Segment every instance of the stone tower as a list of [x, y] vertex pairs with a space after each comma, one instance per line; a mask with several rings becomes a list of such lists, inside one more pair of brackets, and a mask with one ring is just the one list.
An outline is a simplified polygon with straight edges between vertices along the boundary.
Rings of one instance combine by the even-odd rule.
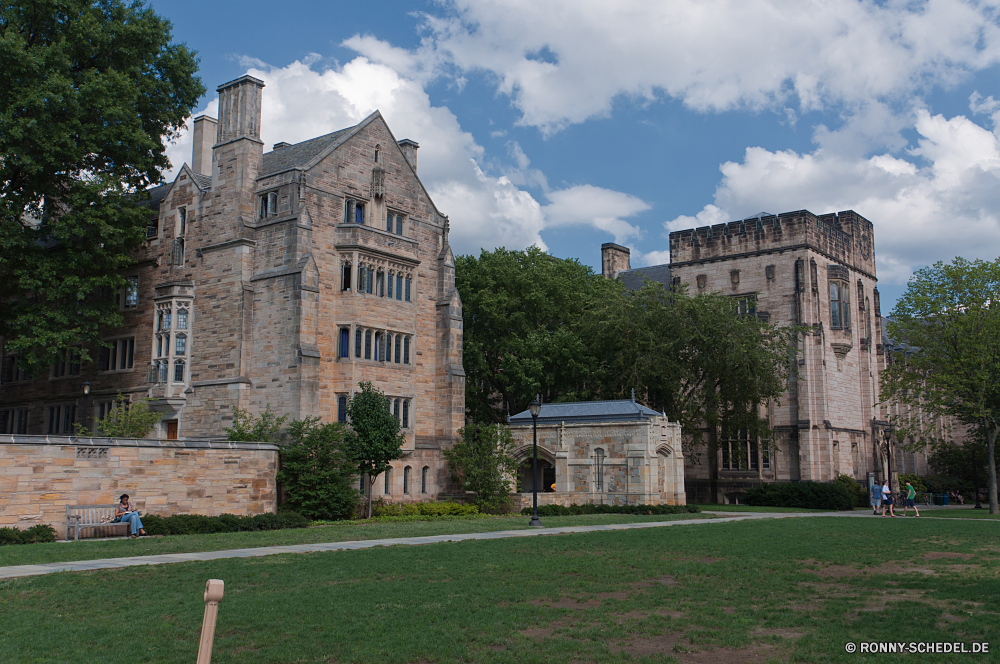
[[602, 273], [605, 278], [610, 279], [615, 279], [620, 272], [630, 270], [630, 250], [627, 248], [614, 243], [604, 243], [602, 246]]

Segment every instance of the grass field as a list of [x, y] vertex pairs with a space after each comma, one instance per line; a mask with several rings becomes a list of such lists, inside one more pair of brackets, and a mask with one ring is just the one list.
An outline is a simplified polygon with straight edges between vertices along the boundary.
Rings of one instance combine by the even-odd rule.
[[771, 513], [785, 512], [792, 513], [830, 512], [831, 510], [808, 508], [775, 507], [761, 506], [754, 506], [730, 504], [700, 504], [696, 506], [702, 510], [730, 512]]
[[[387, 523], [346, 522], [342, 524], [301, 529], [202, 535], [182, 535], [165, 537], [64, 542], [0, 547], [0, 566], [4, 566], [176, 553], [184, 553], [270, 546], [344, 541], [527, 529], [529, 516], [502, 517]], [[550, 527], [657, 521], [713, 517], [686, 513], [677, 515], [634, 516], [630, 515], [589, 515], [541, 518], [543, 526]]]
[[846, 642], [966, 642], [994, 640], [990, 650], [1000, 650], [996, 627], [1000, 606], [1000, 532], [991, 524], [968, 520], [820, 518], [815, 517], [372, 549], [357, 551], [289, 555], [42, 576], [0, 582], [0, 659], [4, 662], [194, 662], [203, 607], [202, 592], [207, 578], [225, 579], [226, 591], [219, 612], [214, 663], [324, 662], [545, 664], [643, 662], [750, 664], [757, 662], [996, 662], [996, 655], [866, 655], [845, 653]]

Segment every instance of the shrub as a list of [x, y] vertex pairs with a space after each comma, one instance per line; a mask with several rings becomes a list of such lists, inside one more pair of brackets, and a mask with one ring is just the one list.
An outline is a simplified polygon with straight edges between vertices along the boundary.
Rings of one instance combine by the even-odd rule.
[[456, 516], [467, 516], [476, 515], [481, 513], [476, 505], [468, 505], [447, 501], [440, 502], [410, 503], [401, 504], [397, 503], [373, 504], [373, 516], [380, 517], [423, 516], [433, 517]]
[[20, 530], [15, 527], [8, 527], [0, 528], [0, 545], [31, 544], [35, 543], [54, 542], [56, 539], [56, 531], [50, 524], [37, 524], [23, 531]]
[[[869, 495], [865, 487], [850, 476], [843, 474], [838, 474], [833, 482], [838, 485], [843, 486], [851, 497], [855, 507], [865, 507], [869, 506]], [[900, 479], [902, 482], [902, 475]]]
[[515, 446], [509, 429], [499, 424], [469, 424], [460, 430], [458, 441], [443, 453], [448, 463], [453, 479], [465, 490], [474, 492], [476, 504], [483, 510], [502, 511], [510, 500], [510, 494], [514, 489], [514, 479], [517, 473], [517, 462], [514, 457]]
[[293, 421], [288, 430], [289, 442], [280, 450], [281, 468], [276, 477], [286, 497], [284, 504], [291, 510], [313, 520], [337, 520], [350, 518], [357, 508], [360, 491], [356, 488], [357, 464], [350, 455], [352, 433], [340, 423], [320, 424], [318, 417]]
[[905, 497], [906, 492], [905, 485], [909, 481], [918, 494], [927, 492], [928, 491], [927, 487], [922, 478], [914, 474], [900, 474], [898, 477], [900, 488]]
[[228, 514], [213, 516], [183, 514], [164, 517], [156, 515], [146, 515], [141, 518], [148, 535], [172, 535], [205, 534], [232, 532], [244, 532], [309, 527], [309, 520], [296, 512], [286, 511], [278, 514], [267, 513], [243, 516]]
[[233, 413], [233, 423], [231, 427], [225, 429], [228, 441], [259, 442], [277, 442], [280, 436], [280, 428], [287, 418], [287, 414], [278, 417], [269, 403], [265, 406], [265, 411], [258, 416], [254, 416], [249, 410], [245, 410], [235, 407]]
[[746, 493], [747, 505], [827, 509], [832, 510], [851, 510], [853, 506], [852, 496], [845, 487], [838, 483], [826, 483], [804, 481], [789, 483], [766, 483], [750, 489]]
[[[562, 516], [596, 514], [612, 514], [657, 515], [700, 512], [696, 505], [622, 505], [588, 504], [564, 506], [552, 504], [538, 506], [538, 516]], [[528, 516], [532, 515], [532, 507], [526, 507], [521, 510], [521, 515]]]

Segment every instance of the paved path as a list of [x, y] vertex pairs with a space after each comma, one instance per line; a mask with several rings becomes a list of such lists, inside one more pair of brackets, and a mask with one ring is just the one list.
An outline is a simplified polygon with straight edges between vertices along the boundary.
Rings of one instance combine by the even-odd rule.
[[364, 549], [380, 546], [429, 544], [433, 543], [579, 533], [690, 525], [726, 523], [743, 520], [808, 517], [859, 517], [872, 516], [865, 509], [848, 512], [768, 513], [703, 512], [720, 518], [563, 527], [414, 537], [264, 547], [203, 552], [168, 554], [0, 567], [0, 579], [40, 575], [63, 571], [84, 571], [145, 565], [214, 560], [229, 558], [246, 558], [282, 554]]

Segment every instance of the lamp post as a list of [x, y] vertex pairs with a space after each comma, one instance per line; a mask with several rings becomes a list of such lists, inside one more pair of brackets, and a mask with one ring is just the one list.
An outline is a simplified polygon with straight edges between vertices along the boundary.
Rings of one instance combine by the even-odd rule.
[[82, 385], [84, 397], [83, 400], [83, 429], [87, 431], [88, 423], [88, 399], [92, 385], [89, 381], [84, 381]]
[[891, 461], [891, 440], [892, 430], [891, 419], [889, 419], [889, 425], [883, 430], [883, 434], [885, 442], [887, 465], [887, 475], [886, 479], [889, 483], [890, 491], [890, 498], [891, 500], [892, 484]]
[[535, 400], [529, 404], [529, 408], [533, 421], [533, 508], [532, 517], [529, 523], [529, 527], [534, 527], [539, 528], [543, 527], [538, 518], [537, 509], [538, 467], [537, 469], [537, 419], [539, 415], [541, 406], [540, 394], [536, 394]]

